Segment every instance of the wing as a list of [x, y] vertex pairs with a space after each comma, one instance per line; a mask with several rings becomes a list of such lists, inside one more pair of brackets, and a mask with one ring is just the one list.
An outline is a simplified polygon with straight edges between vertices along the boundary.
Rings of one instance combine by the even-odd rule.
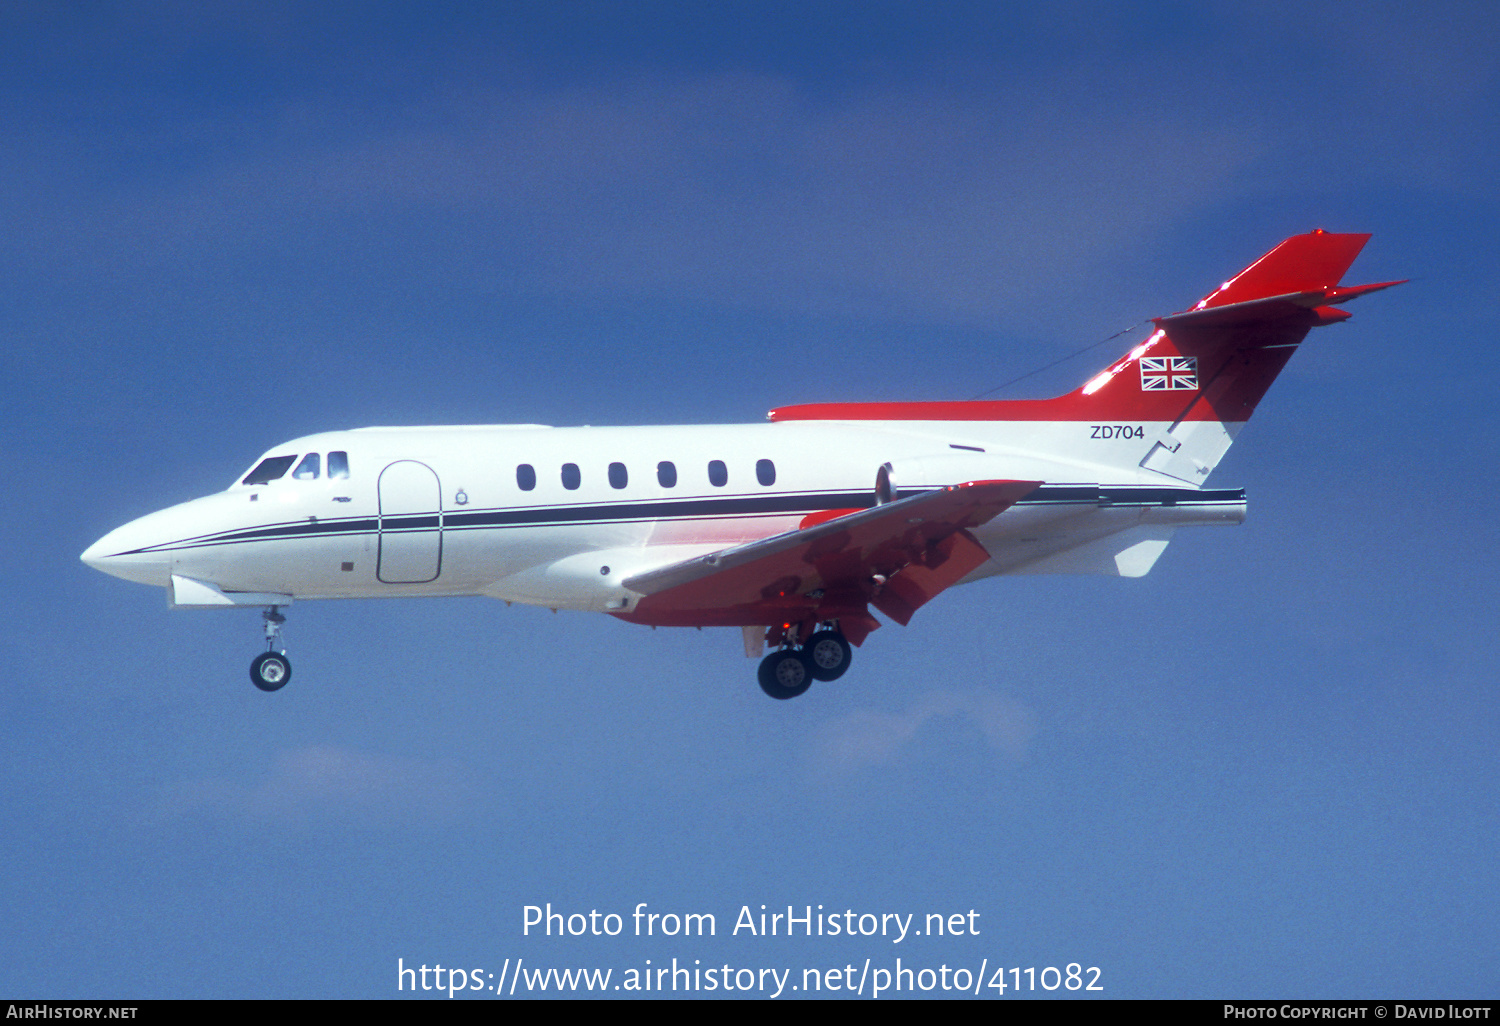
[[840, 620], [844, 632], [856, 645], [879, 624], [868, 611], [870, 605], [904, 625], [921, 606], [985, 562], [990, 556], [966, 529], [983, 524], [1036, 489], [1038, 481], [983, 481], [952, 485], [626, 578], [624, 587], [642, 596], [629, 611], [614, 614], [629, 621], [662, 626], [736, 626]]

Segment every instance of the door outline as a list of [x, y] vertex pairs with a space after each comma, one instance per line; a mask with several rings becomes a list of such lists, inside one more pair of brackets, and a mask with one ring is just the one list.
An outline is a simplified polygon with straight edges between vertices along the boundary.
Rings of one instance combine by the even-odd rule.
[[[416, 460], [396, 460], [382, 470], [377, 483], [378, 508], [377, 521], [377, 579], [383, 583], [396, 584], [430, 583], [441, 575], [444, 520], [440, 479], [431, 466]], [[395, 493], [395, 482], [387, 484], [386, 475], [399, 466], [398, 475], [419, 466], [428, 475], [435, 499], [436, 530], [421, 526], [404, 529], [387, 529], [387, 517], [398, 523], [404, 519], [422, 521], [434, 516], [433, 510], [421, 508], [412, 511], [400, 510], [401, 503]], [[413, 487], [424, 492], [429, 481], [419, 475]], [[397, 512], [387, 512], [387, 504], [398, 506]], [[436, 535], [429, 543], [428, 535]]]

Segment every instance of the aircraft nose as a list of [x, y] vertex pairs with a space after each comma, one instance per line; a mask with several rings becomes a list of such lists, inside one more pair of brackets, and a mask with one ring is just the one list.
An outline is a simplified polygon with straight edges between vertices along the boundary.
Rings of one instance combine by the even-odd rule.
[[81, 561], [90, 567], [123, 579], [158, 586], [165, 586], [170, 582], [171, 562], [169, 554], [140, 551], [156, 539], [146, 537], [142, 518], [109, 532], [80, 554]]
[[101, 538], [82, 552], [79, 558], [85, 564], [95, 569], [104, 570], [108, 555], [108, 549], [105, 543], [106, 538]]

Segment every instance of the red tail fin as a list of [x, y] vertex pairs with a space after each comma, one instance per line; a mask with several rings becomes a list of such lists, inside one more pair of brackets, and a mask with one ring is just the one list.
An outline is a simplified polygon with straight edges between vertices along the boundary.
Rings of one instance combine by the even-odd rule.
[[1194, 309], [1208, 308], [1293, 294], [1322, 293], [1335, 287], [1371, 236], [1367, 234], [1331, 234], [1318, 229], [1307, 234], [1290, 237], [1201, 301]]
[[[1321, 230], [1289, 238], [1184, 313], [1156, 319], [1157, 330], [1144, 342], [1075, 391], [1054, 399], [942, 402], [823, 404], [777, 408], [768, 415], [772, 421], [819, 419], [846, 420], [900, 420], [1149, 422], [1176, 430], [1182, 423], [1210, 421], [1228, 425], [1231, 434], [1250, 414], [1309, 329], [1349, 317], [1334, 305], [1398, 282], [1349, 287], [1336, 285], [1370, 236], [1365, 234], [1332, 234]], [[1207, 473], [1201, 458], [1188, 474], [1173, 474], [1197, 482]], [[1228, 444], [1227, 439], [1206, 465], [1211, 468]]]

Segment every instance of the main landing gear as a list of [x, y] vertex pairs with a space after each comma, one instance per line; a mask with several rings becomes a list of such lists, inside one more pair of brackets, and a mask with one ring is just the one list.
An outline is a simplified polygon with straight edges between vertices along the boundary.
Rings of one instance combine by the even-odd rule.
[[255, 686], [265, 692], [275, 692], [290, 681], [292, 673], [291, 664], [284, 651], [278, 651], [276, 647], [280, 639], [281, 626], [285, 623], [286, 617], [278, 612], [279, 607], [272, 605], [262, 613], [268, 650], [255, 658], [250, 666], [250, 677]]
[[770, 697], [781, 700], [797, 697], [809, 689], [814, 680], [826, 682], [836, 680], [846, 672], [852, 659], [852, 649], [845, 637], [835, 627], [817, 630], [800, 645], [795, 642], [800, 631], [795, 628], [786, 628], [782, 639], [783, 646], [763, 659], [758, 670], [758, 681], [763, 691]]

